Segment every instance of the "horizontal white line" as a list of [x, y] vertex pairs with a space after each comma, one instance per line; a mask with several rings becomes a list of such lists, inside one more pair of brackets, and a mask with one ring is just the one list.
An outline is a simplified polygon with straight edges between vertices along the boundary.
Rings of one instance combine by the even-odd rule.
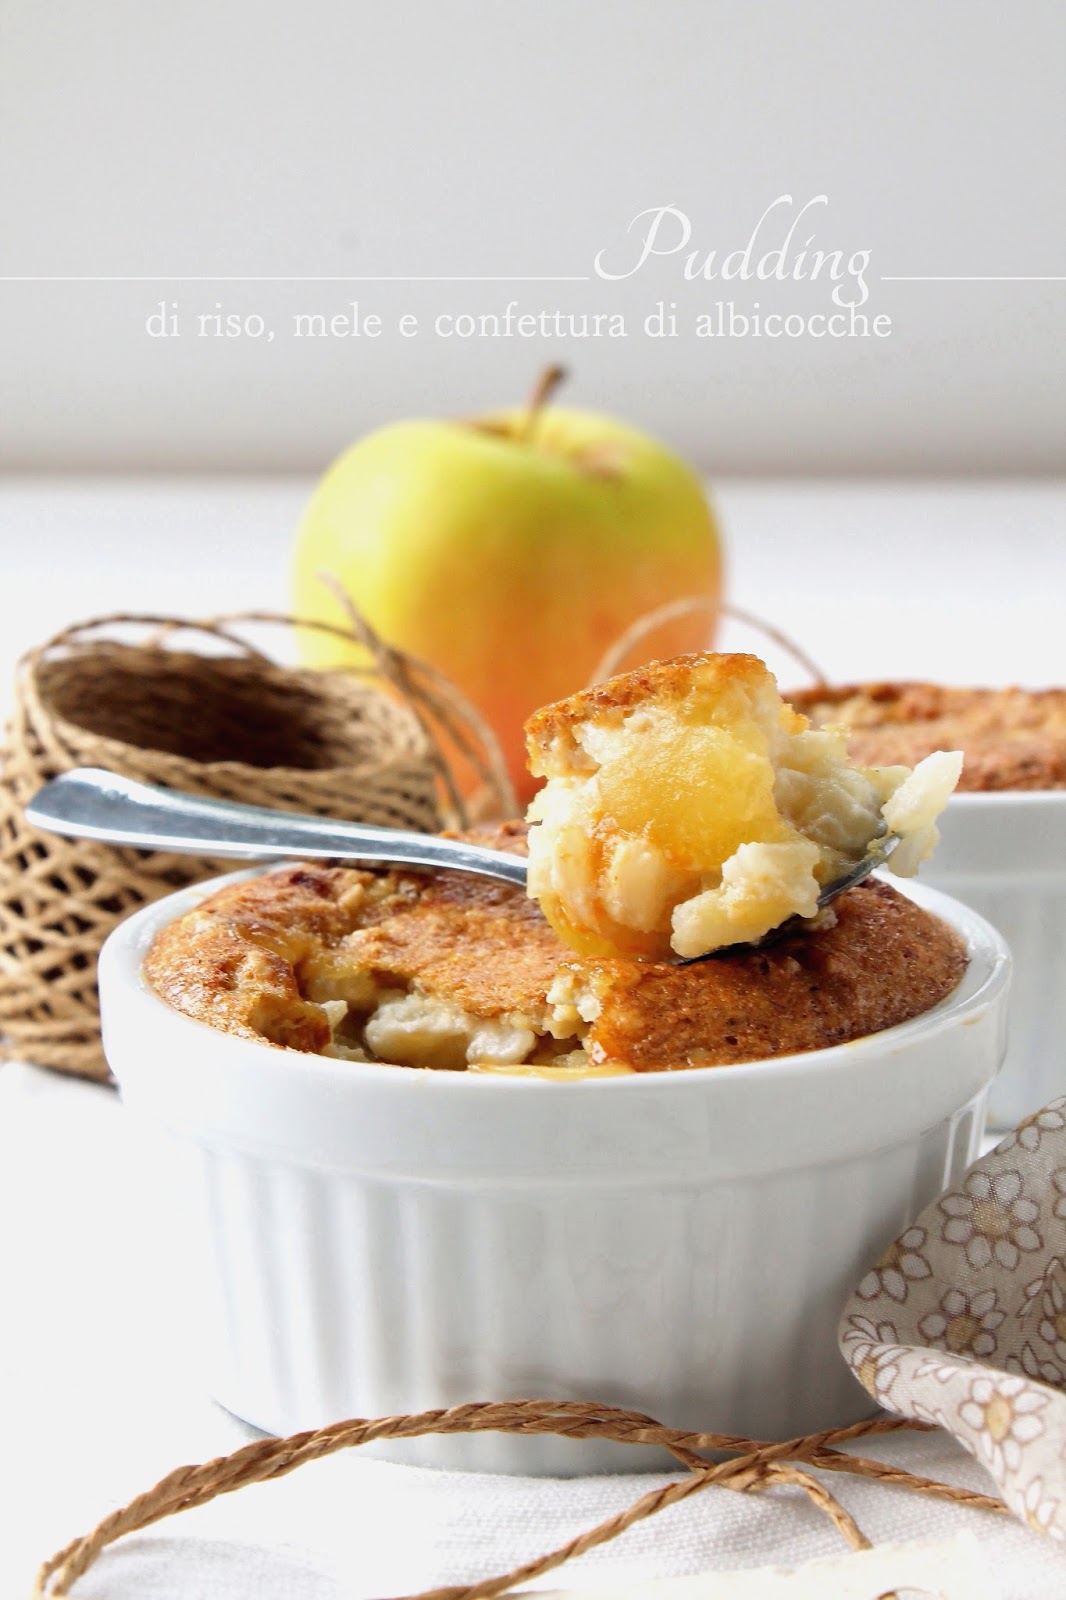
[[229, 282], [252, 283], [444, 283], [589, 282], [588, 275], [512, 276], [443, 275], [439, 276], [384, 275], [370, 276], [301, 276], [180, 275], [166, 276], [60, 276], [0, 275], [0, 282], [51, 283], [173, 283], [184, 282], [217, 283]]
[[990, 276], [986, 275], [944, 276], [929, 275], [917, 276], [892, 276], [882, 275], [880, 281], [885, 282], [1066, 282], [1066, 275], [1058, 276]]
[[[592, 281], [590, 275], [406, 275], [320, 276], [180, 275], [0, 275], [1, 283], [224, 283], [483, 283], [555, 283]], [[1066, 275], [881, 275], [880, 282], [1066, 282]]]

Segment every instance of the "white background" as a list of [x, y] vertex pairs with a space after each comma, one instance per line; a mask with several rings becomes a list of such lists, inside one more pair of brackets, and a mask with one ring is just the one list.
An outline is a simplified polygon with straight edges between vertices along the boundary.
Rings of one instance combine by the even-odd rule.
[[677, 204], [692, 217], [694, 247], [738, 250], [775, 196], [830, 197], [817, 216], [817, 246], [872, 250], [870, 312], [891, 315], [893, 336], [883, 340], [462, 341], [244, 342], [148, 339], [144, 319], [160, 299], [176, 300], [190, 323], [198, 309], [258, 310], [284, 330], [294, 310], [342, 309], [354, 298], [382, 314], [549, 306], [623, 309], [634, 329], [657, 297], [676, 298], [685, 317], [721, 298], [810, 313], [829, 305], [822, 285], [683, 284], [673, 258], [622, 282], [458, 284], [0, 283], [0, 451], [8, 466], [317, 468], [360, 430], [394, 415], [467, 411], [517, 400], [546, 358], [572, 363], [572, 401], [615, 410], [653, 427], [711, 472], [1046, 472], [1060, 469], [1066, 283], [887, 283], [893, 275], [1060, 275], [1066, 272], [1066, 154], [1061, 107], [1066, 11], [1056, 0], [760, 0], [541, 0], [531, 7], [458, 0], [146, 3], [142, 0], [8, 0], [0, 9], [0, 271], [5, 275], [587, 275], [599, 249], [620, 249], [626, 224], [643, 207]]

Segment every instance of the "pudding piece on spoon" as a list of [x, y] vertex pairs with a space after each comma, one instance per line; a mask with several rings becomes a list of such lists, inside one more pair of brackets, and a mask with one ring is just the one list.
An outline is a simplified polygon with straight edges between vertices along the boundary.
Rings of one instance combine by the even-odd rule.
[[848, 762], [844, 731], [815, 728], [782, 700], [771, 672], [753, 655], [704, 653], [648, 664], [537, 711], [525, 725], [530, 771], [547, 781], [529, 808], [529, 892], [564, 939], [583, 954], [624, 954], [648, 960], [696, 957], [738, 942], [760, 940], [790, 917], [814, 918], [821, 889], [849, 871], [888, 830], [901, 836], [890, 865], [899, 875], [911, 875], [937, 844], [936, 819], [958, 781], [963, 759], [959, 752], [934, 752], [914, 767], [859, 767]]

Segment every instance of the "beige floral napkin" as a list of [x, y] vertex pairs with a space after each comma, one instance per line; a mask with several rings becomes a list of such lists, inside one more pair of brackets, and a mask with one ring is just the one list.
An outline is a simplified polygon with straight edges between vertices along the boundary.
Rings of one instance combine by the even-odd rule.
[[841, 1348], [852, 1370], [878, 1402], [891, 1411], [942, 1426], [991, 1471], [1008, 1505], [1033, 1528], [1066, 1541], [1066, 1099], [1064, 1095], [1029, 1117], [969, 1169], [960, 1187], [928, 1206], [865, 1276], [847, 1305], [840, 1329]]

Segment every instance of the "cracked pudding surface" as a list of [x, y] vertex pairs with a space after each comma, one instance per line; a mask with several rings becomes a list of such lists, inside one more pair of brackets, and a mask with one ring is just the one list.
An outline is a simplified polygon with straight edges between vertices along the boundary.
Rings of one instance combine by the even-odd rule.
[[851, 756], [856, 761], [913, 763], [935, 749], [946, 747], [964, 750], [965, 760], [959, 784], [961, 792], [1066, 789], [1066, 689], [1031, 690], [1014, 687], [999, 689], [950, 687], [931, 683], [887, 681], [804, 689], [790, 696], [793, 705], [807, 715], [816, 727], [835, 726], [845, 731]]
[[[744, 949], [688, 966], [620, 957], [576, 958], [520, 888], [459, 873], [436, 874], [308, 865], [282, 868], [223, 888], [158, 932], [146, 957], [143, 976], [160, 998], [192, 1018], [239, 1037], [358, 1063], [375, 1060], [430, 1069], [529, 1074], [558, 1079], [732, 1064], [827, 1047], [879, 1031], [924, 1013], [954, 990], [966, 967], [965, 948], [952, 929], [883, 883], [870, 880], [842, 897], [820, 927], [798, 931], [765, 950]], [[527, 827], [515, 822], [463, 834], [474, 842], [522, 854], [526, 850]]]
[[526, 725], [530, 769], [547, 781], [527, 812], [531, 824], [529, 890], [559, 934], [581, 954], [624, 954], [643, 959], [691, 958], [740, 941], [757, 941], [791, 917], [814, 918], [821, 889], [862, 861], [869, 847], [889, 828], [903, 836], [890, 865], [907, 876], [931, 853], [938, 837], [934, 821], [958, 778], [962, 756], [938, 750], [913, 771], [906, 765], [863, 767], [849, 763], [843, 732], [817, 728], [781, 699], [774, 678], [756, 656], [704, 653], [651, 663], [535, 712]]

